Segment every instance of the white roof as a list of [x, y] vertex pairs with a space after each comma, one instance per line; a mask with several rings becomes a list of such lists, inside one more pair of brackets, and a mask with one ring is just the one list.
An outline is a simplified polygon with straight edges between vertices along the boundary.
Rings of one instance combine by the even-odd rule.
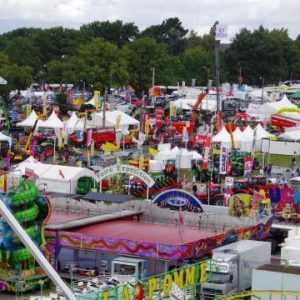
[[253, 141], [254, 135], [254, 130], [248, 125], [244, 131], [242, 132], [243, 140], [244, 141]]
[[264, 129], [261, 125], [262, 124], [258, 124], [255, 129], [255, 138], [256, 140], [260, 140], [264, 138], [268, 138], [272, 136], [271, 134]]
[[195, 160], [202, 160], [202, 155], [195, 151], [190, 152], [192, 153], [192, 159]]
[[291, 140], [300, 140], [300, 129], [294, 129], [296, 130], [291, 130], [287, 131], [280, 135], [280, 138]]
[[77, 117], [76, 112], [72, 112], [72, 114], [70, 118], [66, 121], [64, 122], [65, 126], [66, 129], [71, 132], [75, 130], [83, 130], [84, 126], [84, 120]]
[[64, 124], [58, 117], [55, 112], [56, 111], [52, 111], [51, 115], [49, 117], [46, 121], [39, 121], [38, 123], [38, 127], [47, 128], [51, 128], [55, 129], [60, 128], [64, 128]]
[[[113, 111], [106, 111], [105, 114], [106, 122], [106, 126], [108, 126], [115, 127], [117, 122], [118, 117], [120, 116], [120, 126], [121, 128], [125, 128], [129, 126], [130, 125], [139, 126], [139, 121], [127, 114], [121, 111], [117, 110]], [[98, 112], [93, 114], [93, 121], [87, 123], [92, 127], [97, 127], [102, 126], [103, 114], [103, 112]], [[93, 124], [94, 126], [91, 125], [91, 122], [95, 123]]]
[[0, 75], [0, 85], [6, 85], [7, 84], [7, 80], [6, 80], [2, 77]]
[[[23, 176], [26, 168], [32, 169], [37, 176], [42, 179], [58, 180], [63, 181], [69, 181], [73, 178], [77, 176], [81, 173], [86, 173], [81, 176], [90, 176], [95, 177], [94, 173], [90, 170], [85, 168], [69, 166], [57, 165], [48, 164], [44, 164], [38, 161], [31, 156], [27, 159], [16, 166], [14, 170], [16, 171], [20, 171]], [[63, 175], [62, 177], [61, 172]]]
[[38, 118], [37, 115], [33, 109], [30, 114], [26, 119], [22, 121], [17, 123], [17, 126], [24, 127], [33, 127], [35, 123]]
[[0, 133], [0, 141], [7, 141], [11, 147], [12, 139], [11, 137], [6, 135], [1, 132]]
[[239, 127], [238, 127], [234, 130], [233, 135], [234, 141], [237, 141], [238, 142], [243, 140], [243, 134]]
[[221, 131], [214, 136], [213, 135], [212, 141], [214, 142], [227, 143], [231, 143], [231, 137], [226, 128], [224, 126]]
[[185, 110], [192, 110], [193, 106], [196, 102], [197, 99], [195, 98], [181, 98], [176, 100], [170, 103], [178, 108]]
[[286, 96], [285, 94], [284, 96], [281, 100], [277, 102], [273, 102], [267, 103], [263, 105], [263, 108], [267, 113], [272, 114], [278, 112], [280, 109], [285, 108], [297, 108], [297, 106], [292, 103]]

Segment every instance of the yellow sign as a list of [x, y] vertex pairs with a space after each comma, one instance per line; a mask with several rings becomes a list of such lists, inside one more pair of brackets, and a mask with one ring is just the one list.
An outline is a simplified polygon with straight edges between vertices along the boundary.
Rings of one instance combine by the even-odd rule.
[[155, 156], [159, 153], [159, 150], [155, 149], [156, 148], [149, 147], [148, 151], [150, 155], [154, 157]]
[[119, 114], [116, 119], [116, 123], [115, 128], [116, 131], [120, 129], [121, 114]]
[[102, 148], [102, 149], [106, 154], [108, 153], [115, 152], [119, 149], [118, 148], [115, 144], [110, 143], [106, 142], [108, 143], [103, 144], [101, 148]]
[[148, 118], [145, 122], [145, 133], [146, 137], [148, 137], [150, 130], [150, 121]]
[[134, 300], [138, 299], [137, 290], [143, 300], [169, 299], [171, 289], [174, 283], [181, 289], [193, 290], [192, 297], [189, 299], [195, 299], [196, 295], [196, 287], [202, 285], [206, 282], [207, 266], [207, 262], [205, 261], [190, 265], [185, 265], [179, 269], [172, 271], [140, 281], [135, 285], [121, 285], [111, 289], [98, 293], [98, 297], [97, 300]]
[[100, 91], [96, 90], [95, 92], [94, 90], [94, 100], [95, 108], [98, 110], [100, 107]]

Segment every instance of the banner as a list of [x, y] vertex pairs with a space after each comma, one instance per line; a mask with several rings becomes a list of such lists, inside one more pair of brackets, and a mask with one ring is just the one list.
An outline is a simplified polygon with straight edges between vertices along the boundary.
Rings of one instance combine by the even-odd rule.
[[208, 265], [207, 260], [193, 264], [185, 264], [180, 268], [168, 272], [143, 279], [137, 281], [133, 284], [121, 284], [114, 287], [99, 291], [100, 292], [92, 292], [84, 296], [88, 299], [103, 300], [139, 300], [172, 299], [177, 300], [186, 299], [196, 299], [196, 290], [207, 281], [207, 273]]
[[248, 155], [246, 157], [245, 155], [244, 162], [244, 176], [248, 175], [252, 173], [253, 164], [253, 160], [252, 156]]
[[219, 41], [223, 40], [227, 38], [227, 26], [223, 24], [217, 24], [216, 29], [215, 39]]
[[92, 142], [92, 129], [89, 129], [87, 132], [87, 146], [90, 146]]
[[219, 172], [220, 175], [226, 175], [228, 171], [229, 160], [228, 149], [224, 147], [221, 147], [220, 154]]
[[84, 138], [84, 134], [83, 130], [77, 130], [76, 133], [77, 141], [79, 142], [83, 142]]
[[5, 193], [7, 191], [6, 184], [7, 178], [6, 180], [6, 175], [1, 175], [0, 178], [0, 192]]
[[175, 104], [171, 102], [170, 105], [170, 117], [176, 117], [177, 108]]
[[202, 163], [202, 167], [201, 165], [202, 170], [207, 170], [208, 168], [209, 159], [209, 155], [211, 144], [211, 138], [209, 135], [205, 137], [204, 144], [204, 153]]

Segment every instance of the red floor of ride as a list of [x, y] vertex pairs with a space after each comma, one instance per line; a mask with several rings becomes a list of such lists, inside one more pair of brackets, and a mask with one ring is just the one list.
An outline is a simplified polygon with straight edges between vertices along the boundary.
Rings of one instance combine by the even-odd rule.
[[180, 245], [189, 243], [193, 243], [200, 240], [210, 238], [223, 233], [220, 231], [211, 231], [204, 229], [194, 229], [189, 227], [181, 226], [181, 228], [173, 224], [152, 224], [135, 221], [125, 220], [116, 220], [87, 226], [72, 230], [76, 232], [88, 235], [111, 238], [125, 239], [135, 241], [142, 241], [172, 245]]

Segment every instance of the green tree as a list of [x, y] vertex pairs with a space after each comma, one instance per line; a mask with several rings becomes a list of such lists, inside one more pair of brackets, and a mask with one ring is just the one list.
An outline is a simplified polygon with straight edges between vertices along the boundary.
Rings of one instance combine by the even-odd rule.
[[191, 81], [193, 78], [197, 80], [197, 83], [203, 85], [207, 84], [207, 80], [211, 77], [213, 69], [213, 57], [212, 53], [200, 47], [192, 48], [186, 50], [181, 57], [181, 61], [183, 66], [183, 76], [191, 85]]
[[164, 43], [168, 45], [168, 48], [171, 54], [176, 55], [184, 51], [185, 43], [185, 37], [188, 32], [188, 30], [183, 27], [181, 21], [176, 17], [174, 18], [169, 18], [164, 21], [159, 25], [154, 25], [147, 28], [141, 33], [141, 37], [149, 37], [155, 39], [159, 43]]
[[157, 42], [153, 39], [147, 37], [138, 39], [124, 47], [123, 52], [126, 57], [128, 62], [129, 80], [130, 82], [138, 92], [147, 92], [151, 86], [152, 80], [152, 68], [155, 68], [155, 84], [166, 84], [175, 83], [171, 81], [173, 76], [171, 70], [178, 66], [178, 61], [174, 58], [168, 55], [167, 49], [166, 45]]
[[4, 78], [8, 81], [8, 85], [0, 86], [0, 94], [6, 96], [8, 95], [9, 91], [17, 89], [24, 89], [28, 87], [32, 82], [32, 68], [31, 68], [27, 66], [19, 66], [13, 63], [9, 60], [8, 56], [3, 53], [0, 52], [0, 76]]
[[65, 77], [73, 82], [77, 83], [84, 79], [87, 85], [92, 85], [98, 88], [103, 89], [112, 86], [122, 86], [127, 82], [128, 74], [126, 61], [121, 51], [117, 46], [98, 38], [82, 46], [78, 49], [78, 54], [66, 61], [66, 68], [63, 73]]
[[119, 20], [113, 22], [107, 21], [102, 21], [104, 22], [97, 21], [81, 26], [80, 31], [86, 36], [90, 38], [102, 38], [119, 46], [120, 47], [133, 40], [138, 36], [139, 30], [137, 26], [133, 23], [124, 23]]
[[277, 83], [281, 80], [288, 79], [293, 72], [296, 72], [297, 65], [299, 66], [300, 57], [294, 42], [288, 35], [287, 30], [283, 29], [269, 31], [261, 26], [252, 32], [246, 29], [244, 29], [237, 35], [228, 49], [226, 50], [225, 57], [226, 66], [230, 80], [237, 81], [240, 67], [242, 70], [243, 76], [247, 83], [252, 84], [260, 84], [263, 76], [265, 83]]
[[38, 70], [40, 66], [41, 63], [39, 57], [39, 49], [35, 47], [29, 37], [17, 37], [8, 42], [5, 52], [13, 62], [20, 66], [29, 66], [33, 68], [34, 70]]
[[77, 51], [80, 45], [87, 40], [80, 31], [72, 29], [68, 29], [61, 27], [56, 27], [48, 29], [39, 32], [33, 36], [33, 42], [34, 46], [39, 48], [40, 52], [40, 57], [41, 65], [46, 64], [52, 60], [74, 55]]

